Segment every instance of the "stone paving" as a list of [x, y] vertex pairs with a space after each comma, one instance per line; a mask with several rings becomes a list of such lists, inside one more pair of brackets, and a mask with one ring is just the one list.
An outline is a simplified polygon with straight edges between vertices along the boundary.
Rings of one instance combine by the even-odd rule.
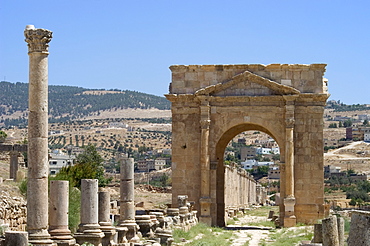
[[234, 235], [236, 237], [234, 241], [232, 242], [231, 246], [241, 246], [245, 245], [246, 242], [249, 241], [249, 246], [256, 246], [260, 245], [260, 241], [263, 239], [267, 239], [269, 234], [269, 231], [267, 230], [241, 230], [235, 232]]
[[[239, 221], [236, 221], [234, 225], [231, 225], [227, 227], [230, 228], [235, 228], [242, 227], [246, 228], [242, 230], [237, 230], [233, 233], [234, 237], [233, 235], [234, 240], [232, 242], [231, 246], [241, 246], [245, 245], [246, 242], [249, 241], [249, 246], [256, 246], [260, 245], [260, 241], [264, 239], [267, 239], [269, 235], [269, 231], [268, 228], [262, 227], [259, 229], [256, 227], [252, 229], [247, 229], [248, 226], [244, 226], [247, 224], [253, 222], [258, 222], [267, 221], [267, 217], [249, 216], [245, 216], [240, 218], [239, 217]], [[253, 227], [248, 227], [251, 228]]]

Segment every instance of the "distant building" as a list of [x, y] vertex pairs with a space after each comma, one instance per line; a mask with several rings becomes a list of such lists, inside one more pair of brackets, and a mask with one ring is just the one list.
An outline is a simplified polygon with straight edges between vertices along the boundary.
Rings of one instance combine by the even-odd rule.
[[71, 145], [68, 145], [66, 148], [71, 155], [75, 155], [76, 156], [83, 153], [85, 150], [85, 149]]
[[271, 154], [272, 149], [270, 148], [265, 148], [259, 147], [261, 148], [257, 148], [256, 151], [257, 154], [263, 154], [261, 155]]
[[278, 145], [274, 139], [268, 139], [268, 140], [265, 144], [264, 142], [264, 147], [274, 149], [278, 148]]
[[172, 149], [163, 149], [162, 152], [162, 154], [167, 155], [172, 155]]
[[333, 165], [326, 165], [328, 166], [324, 166], [324, 178], [328, 178], [334, 174], [334, 175], [341, 176], [339, 175], [341, 172], [341, 167], [331, 166]]
[[247, 160], [243, 162], [241, 162], [241, 164], [242, 168], [247, 170], [252, 169], [256, 169], [260, 166], [267, 166], [272, 165], [275, 163], [273, 162], [257, 162], [259, 161], [252, 159], [248, 159], [250, 160]]
[[56, 151], [54, 152], [49, 154], [49, 173], [50, 175], [54, 175], [58, 173], [60, 170], [62, 168], [66, 166], [71, 166], [74, 164], [74, 160], [77, 158], [73, 155], [68, 155], [60, 151]]
[[369, 115], [365, 115], [367, 114], [363, 115], [358, 115], [358, 119], [363, 121], [364, 120], [369, 120], [370, 119]]
[[241, 160], [251, 159], [255, 158], [257, 154], [256, 152], [256, 148], [254, 147], [242, 147], [240, 151], [241, 151], [240, 156], [241, 154]]
[[155, 170], [155, 161], [152, 159], [147, 159], [145, 160], [141, 160], [137, 161], [137, 168], [139, 172], [149, 172]]
[[349, 178], [351, 179], [349, 180], [356, 181], [366, 181], [370, 179], [370, 175], [368, 174], [351, 174]]
[[241, 165], [243, 169], [248, 170], [253, 169], [254, 166], [258, 165], [258, 162], [257, 161], [253, 159], [248, 159], [250, 160], [247, 160], [243, 162], [241, 162]]
[[272, 166], [274, 165], [270, 166], [268, 173], [268, 178], [271, 179], [280, 179], [280, 171], [279, 166]]
[[122, 122], [110, 122], [109, 124], [109, 128], [128, 128], [128, 125]]
[[336, 139], [329, 139], [325, 138], [324, 141], [324, 146], [336, 146], [334, 147], [338, 146], [338, 140]]
[[364, 131], [364, 141], [366, 142], [370, 142], [370, 128], [366, 128], [362, 131]]
[[155, 170], [158, 170], [156, 171], [160, 170], [164, 169], [164, 168], [166, 164], [166, 159], [162, 158], [157, 158], [154, 162], [154, 166]]
[[370, 127], [350, 127], [346, 128], [346, 139], [352, 140], [365, 141], [369, 142], [370, 140]]

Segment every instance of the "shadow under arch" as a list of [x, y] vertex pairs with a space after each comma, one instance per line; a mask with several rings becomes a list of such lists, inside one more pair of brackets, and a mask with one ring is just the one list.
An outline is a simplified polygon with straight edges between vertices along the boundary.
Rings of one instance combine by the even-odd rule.
[[284, 149], [283, 139], [278, 138], [270, 131], [266, 128], [260, 125], [252, 123], [243, 123], [232, 127], [223, 133], [217, 142], [216, 147], [216, 155], [217, 165], [216, 174], [217, 178], [216, 187], [216, 215], [216, 222], [217, 226], [223, 227], [226, 225], [225, 210], [225, 176], [224, 157], [224, 153], [227, 146], [230, 141], [237, 135], [243, 132], [248, 131], [259, 131], [267, 134], [273, 138], [278, 144], [280, 148], [281, 156], [280, 160], [283, 160], [285, 155], [284, 153]]

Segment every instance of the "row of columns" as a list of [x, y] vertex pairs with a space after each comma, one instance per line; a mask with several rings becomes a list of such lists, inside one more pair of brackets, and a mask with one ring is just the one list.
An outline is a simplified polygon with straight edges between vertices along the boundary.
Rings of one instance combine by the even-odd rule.
[[258, 202], [257, 185], [255, 180], [244, 170], [239, 170], [236, 166], [230, 165], [232, 166], [225, 166], [225, 207], [241, 207], [248, 206], [252, 204], [256, 204]]
[[[60, 180], [54, 180], [50, 182], [49, 220], [50, 244], [55, 243], [65, 246], [69, 245], [82, 244], [87, 242], [97, 246], [102, 245], [114, 245], [114, 237], [117, 229], [113, 227], [110, 217], [110, 194], [106, 191], [98, 191], [98, 179], [83, 179], [81, 182], [81, 211], [79, 228], [72, 238], [71, 232], [68, 228], [69, 182]], [[120, 193], [121, 197], [120, 221], [117, 228], [118, 234], [118, 243], [138, 243], [140, 239], [137, 234], [138, 232], [138, 226], [135, 220], [134, 193], [133, 178], [134, 166], [134, 162], [133, 158], [123, 158], [121, 165], [121, 180], [127, 181], [121, 183]], [[42, 245], [33, 243], [32, 237], [29, 238], [32, 245]]]
[[[39, 246], [56, 245], [53, 240], [73, 246], [74, 241], [68, 228], [68, 181], [52, 181], [50, 187], [53, 191], [49, 204], [48, 187], [48, 64], [48, 49], [52, 36], [52, 32], [45, 29], [37, 29], [32, 25], [28, 25], [24, 32], [25, 40], [28, 44], [29, 66], [29, 94], [28, 145], [28, 172], [27, 205], [28, 210], [27, 219], [27, 227], [30, 244]], [[105, 206], [101, 211], [101, 224], [99, 224], [98, 193], [98, 180], [88, 179], [81, 182], [81, 187], [83, 191], [81, 195], [81, 223], [75, 236], [77, 243], [82, 244], [86, 242], [99, 246], [104, 236], [101, 227], [109, 235], [107, 241], [112, 240], [113, 231], [109, 224], [107, 216], [104, 212], [109, 211], [106, 207], [110, 196], [106, 194], [100, 194]], [[119, 226], [121, 233], [118, 243], [133, 242], [138, 242], [137, 231], [138, 227], [135, 221], [134, 196], [134, 184], [133, 180], [134, 168], [133, 158], [124, 157], [122, 162], [121, 173], [121, 219]], [[123, 237], [127, 231], [127, 240]], [[11, 158], [15, 163], [15, 157]], [[51, 213], [49, 219], [49, 208]]]

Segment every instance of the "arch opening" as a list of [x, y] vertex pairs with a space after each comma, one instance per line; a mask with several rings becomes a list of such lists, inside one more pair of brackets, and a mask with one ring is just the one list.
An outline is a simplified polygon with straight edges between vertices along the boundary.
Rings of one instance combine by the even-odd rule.
[[[220, 138], [216, 145], [217, 167], [217, 186], [216, 190], [217, 209], [217, 220], [216, 224], [219, 226], [225, 226], [228, 219], [228, 213], [225, 212], [229, 207], [236, 206], [243, 207], [255, 204], [265, 204], [267, 197], [267, 193], [262, 186], [257, 189], [260, 194], [256, 194], [256, 190], [257, 183], [251, 174], [254, 167], [259, 175], [263, 175], [269, 171], [270, 167], [279, 170], [279, 166], [281, 154], [280, 147], [277, 140], [267, 128], [256, 124], [244, 123], [233, 127], [227, 130]], [[246, 175], [243, 181], [235, 181], [234, 172], [238, 172], [242, 176]], [[280, 178], [280, 174], [273, 176]], [[258, 167], [260, 162], [262, 168]], [[271, 153], [266, 153], [266, 151], [271, 151]], [[269, 186], [268, 182], [266, 185]]]

